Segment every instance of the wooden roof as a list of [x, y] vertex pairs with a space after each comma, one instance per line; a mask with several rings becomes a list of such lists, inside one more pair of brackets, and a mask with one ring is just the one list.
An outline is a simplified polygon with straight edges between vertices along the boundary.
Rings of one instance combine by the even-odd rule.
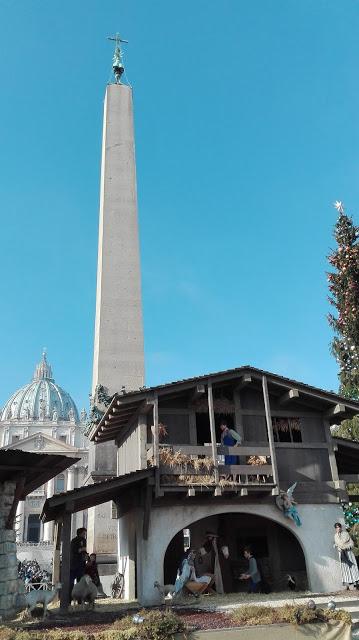
[[211, 381], [213, 385], [238, 381], [246, 376], [252, 377], [253, 381], [260, 380], [265, 375], [269, 387], [270, 393], [280, 395], [285, 391], [292, 389], [298, 390], [302, 402], [316, 408], [319, 412], [337, 407], [341, 410], [337, 413], [333, 411], [332, 422], [342, 420], [344, 412], [347, 419], [359, 413], [359, 401], [351, 400], [337, 394], [332, 391], [327, 391], [301, 382], [250, 366], [242, 367], [173, 382], [129, 392], [115, 394], [103, 417], [92, 429], [88, 435], [91, 441], [102, 442], [115, 439], [128, 425], [134, 421], [139, 414], [148, 411], [148, 404], [155, 394], [159, 399], [184, 393], [199, 384], [205, 384]]
[[120, 502], [122, 497], [127, 493], [130, 487], [140, 486], [150, 482], [154, 478], [155, 468], [140, 470], [117, 477], [99, 482], [55, 495], [45, 501], [41, 517], [44, 522], [52, 521], [60, 517], [65, 511], [73, 513], [113, 500]]
[[27, 452], [20, 450], [0, 450], [0, 483], [7, 481], [17, 481], [21, 478], [24, 479], [24, 485], [18, 499], [24, 500], [27, 495], [39, 487], [77, 462], [80, 458], [71, 458], [67, 456]]
[[[355, 474], [358, 476], [356, 481], [359, 482], [359, 442], [357, 442], [343, 438], [337, 437], [333, 437], [333, 441], [336, 446], [335, 456], [337, 461], [338, 470], [340, 477], [343, 477]], [[347, 482], [354, 481], [354, 479], [348, 479]]]

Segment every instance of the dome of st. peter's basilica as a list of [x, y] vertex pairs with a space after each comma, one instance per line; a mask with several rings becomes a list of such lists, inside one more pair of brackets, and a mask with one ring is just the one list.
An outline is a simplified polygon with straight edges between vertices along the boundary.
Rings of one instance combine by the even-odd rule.
[[74, 401], [68, 393], [56, 384], [52, 376], [52, 370], [50, 365], [47, 361], [46, 353], [44, 351], [41, 361], [36, 367], [32, 381], [16, 391], [7, 401], [0, 414], [0, 423], [11, 421], [53, 421], [62, 420], [78, 423], [79, 419], [78, 411]]

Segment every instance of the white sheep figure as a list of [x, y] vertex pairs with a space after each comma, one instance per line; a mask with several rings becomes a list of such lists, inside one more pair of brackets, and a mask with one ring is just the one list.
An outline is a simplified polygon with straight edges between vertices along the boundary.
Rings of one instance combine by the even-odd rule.
[[158, 581], [154, 581], [154, 588], [156, 588], [163, 599], [167, 600], [168, 599], [173, 599], [175, 592], [175, 586], [171, 584], [163, 585], [161, 585]]
[[90, 576], [86, 574], [75, 584], [72, 590], [71, 597], [72, 600], [77, 602], [78, 605], [85, 604], [83, 603], [88, 602], [94, 609], [94, 602], [97, 595], [97, 588], [93, 582]]
[[28, 614], [31, 614], [38, 604], [43, 604], [43, 617], [47, 616], [47, 607], [54, 599], [58, 592], [62, 587], [61, 583], [57, 583], [51, 590], [35, 589], [28, 592], [24, 595]]

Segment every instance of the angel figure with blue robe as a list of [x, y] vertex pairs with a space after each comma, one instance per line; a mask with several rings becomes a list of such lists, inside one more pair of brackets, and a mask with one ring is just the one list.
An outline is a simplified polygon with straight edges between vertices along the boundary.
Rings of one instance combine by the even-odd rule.
[[279, 496], [277, 497], [276, 502], [277, 506], [283, 511], [284, 516], [288, 518], [293, 520], [297, 526], [301, 526], [301, 520], [296, 507], [296, 503], [293, 498], [293, 493], [298, 482], [296, 482], [285, 492], [281, 491]]

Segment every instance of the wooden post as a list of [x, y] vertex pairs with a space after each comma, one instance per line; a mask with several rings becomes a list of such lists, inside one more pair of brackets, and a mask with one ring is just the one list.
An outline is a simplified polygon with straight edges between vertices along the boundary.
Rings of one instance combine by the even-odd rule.
[[[60, 582], [60, 555], [61, 539], [62, 525], [62, 521], [58, 520], [55, 523], [54, 542], [53, 561], [52, 576], [52, 580], [53, 586]], [[57, 593], [54, 600], [56, 603], [59, 599], [59, 595], [57, 591]]]
[[244, 440], [243, 417], [241, 409], [241, 402], [240, 395], [239, 391], [235, 389], [233, 393], [235, 409], [235, 427], [237, 432], [238, 432], [242, 439], [242, 444]]
[[264, 402], [266, 419], [268, 437], [273, 475], [273, 480], [274, 484], [278, 487], [278, 476], [276, 456], [274, 440], [273, 433], [272, 420], [270, 408], [269, 396], [268, 391], [267, 380], [264, 375], [262, 378], [262, 385]]
[[149, 533], [150, 521], [152, 502], [152, 498], [153, 486], [149, 483], [147, 483], [146, 488], [144, 492], [144, 503], [143, 526], [143, 539], [148, 540]]
[[70, 603], [70, 566], [71, 544], [71, 512], [65, 511], [63, 515], [62, 540], [62, 552], [61, 575], [61, 581], [62, 585], [60, 597], [60, 609], [67, 609]]
[[153, 403], [153, 441], [154, 463], [157, 466], [159, 466], [159, 423], [158, 402], [158, 398], [156, 394]]
[[155, 492], [157, 498], [163, 494], [160, 488], [160, 462], [159, 439], [159, 420], [158, 397], [156, 393], [153, 402], [153, 449], [154, 463], [156, 468], [155, 471]]
[[138, 435], [139, 461], [139, 469], [147, 469], [147, 414], [140, 414], [138, 420], [138, 429], [137, 427]]
[[[234, 399], [235, 411], [235, 423], [236, 430], [242, 438], [242, 445], [245, 439], [244, 436], [244, 431], [242, 410], [240, 392], [238, 389], [234, 389], [233, 395]], [[246, 456], [238, 456], [239, 464], [246, 464]], [[239, 474], [238, 478], [239, 482], [243, 482], [241, 477]], [[248, 476], [245, 476], [245, 481], [248, 482]]]
[[333, 444], [330, 428], [329, 420], [324, 418], [323, 421], [324, 424], [326, 441], [328, 446], [329, 461], [331, 470], [332, 479], [334, 483], [335, 488], [338, 489], [339, 487], [339, 477], [336, 459]]
[[214, 412], [213, 397], [212, 384], [209, 380], [208, 385], [208, 401], [209, 417], [211, 438], [212, 454], [214, 466], [214, 475], [216, 487], [218, 485], [219, 481], [218, 463], [217, 448], [215, 428], [215, 417]]

